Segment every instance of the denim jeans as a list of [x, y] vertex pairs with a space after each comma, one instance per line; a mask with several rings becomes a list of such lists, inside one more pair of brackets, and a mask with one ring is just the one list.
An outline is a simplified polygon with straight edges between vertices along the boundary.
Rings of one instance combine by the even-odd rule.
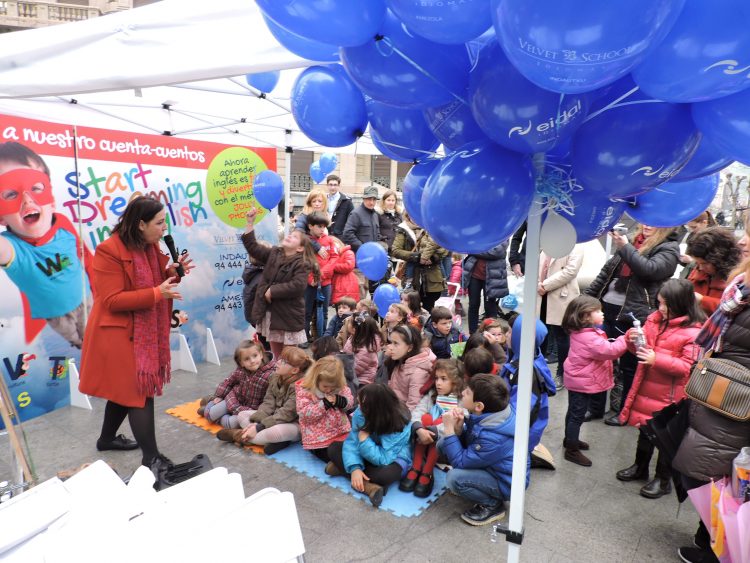
[[568, 390], [568, 408], [565, 418], [565, 426], [564, 430], [565, 438], [568, 443], [576, 443], [579, 439], [581, 425], [583, 424], [585, 415], [590, 406], [591, 400], [594, 394], [584, 393]]
[[451, 492], [476, 503], [486, 506], [493, 506], [499, 504], [505, 500], [499, 489], [497, 481], [494, 476], [484, 469], [465, 469], [455, 468], [449, 471], [446, 479], [446, 483]]
[[316, 317], [317, 338], [321, 337], [324, 333], [327, 325], [328, 317], [328, 311], [330, 303], [332, 291], [332, 285], [330, 284], [325, 286], [321, 286], [320, 290], [325, 299], [324, 303], [321, 305], [317, 303], [318, 287], [308, 285], [305, 290], [305, 331], [309, 340], [310, 336], [310, 325], [313, 313], [316, 307], [322, 307], [323, 314]]

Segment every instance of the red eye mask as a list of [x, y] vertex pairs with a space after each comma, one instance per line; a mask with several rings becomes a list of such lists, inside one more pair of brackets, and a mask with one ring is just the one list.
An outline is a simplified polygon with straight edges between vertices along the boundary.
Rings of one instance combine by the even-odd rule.
[[41, 206], [55, 203], [49, 177], [42, 171], [26, 168], [19, 168], [0, 175], [0, 216], [16, 214], [20, 212], [24, 194], [28, 193], [37, 205]]

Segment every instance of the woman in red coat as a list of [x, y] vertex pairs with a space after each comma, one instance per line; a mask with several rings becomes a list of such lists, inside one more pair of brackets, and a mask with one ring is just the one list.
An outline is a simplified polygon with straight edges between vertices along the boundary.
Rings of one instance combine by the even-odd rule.
[[[647, 345], [636, 350], [634, 342], [638, 336], [633, 328], [628, 331], [628, 348], [639, 360], [635, 377], [620, 415], [620, 421], [640, 429], [659, 410], [684, 398], [691, 367], [698, 357], [699, 348], [694, 342], [706, 317], [698, 305], [690, 282], [683, 279], [670, 279], [662, 287], [657, 296], [659, 310], [649, 315], [643, 329]], [[648, 478], [650, 461], [655, 447], [641, 429], [637, 444], [635, 462], [632, 466], [617, 472], [616, 477], [623, 482]], [[647, 498], [658, 498], [670, 492], [670, 464], [660, 451], [657, 460], [655, 478], [641, 488], [640, 494]]]
[[718, 308], [730, 272], [741, 260], [741, 251], [735, 240], [732, 232], [722, 227], [712, 227], [695, 233], [689, 240], [686, 251], [694, 260], [695, 266], [687, 277], [693, 284], [700, 306], [707, 315], [711, 315]]
[[[94, 301], [83, 341], [79, 389], [84, 393], [107, 399], [101, 434], [97, 442], [97, 450], [128, 450], [140, 447], [143, 454], [142, 463], [155, 471], [170, 461], [158, 452], [155, 433], [153, 396], [161, 394], [163, 386], [170, 379], [170, 357], [169, 336], [172, 299], [182, 299], [175, 287], [179, 281], [176, 272], [177, 264], [167, 267], [169, 259], [159, 251], [158, 242], [167, 229], [166, 212], [163, 205], [154, 198], [140, 197], [130, 202], [114, 229], [110, 238], [97, 247], [93, 263], [93, 279]], [[136, 442], [115, 434], [127, 415]], [[186, 253], [179, 259], [186, 272], [193, 267]]]

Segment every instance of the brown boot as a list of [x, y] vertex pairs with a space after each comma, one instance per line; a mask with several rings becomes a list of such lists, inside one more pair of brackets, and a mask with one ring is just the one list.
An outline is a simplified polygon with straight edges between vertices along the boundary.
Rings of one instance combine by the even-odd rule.
[[232, 442], [241, 443], [241, 439], [242, 429], [236, 429], [222, 428], [216, 435], [219, 440], [228, 442]]
[[577, 448], [565, 448], [564, 458], [567, 460], [582, 466], [587, 467], [591, 466], [592, 464], [591, 460], [587, 457]]
[[382, 486], [366, 481], [364, 483], [364, 493], [368, 496], [373, 507], [378, 508], [382, 502], [385, 492]]
[[210, 396], [206, 396], [201, 398], [200, 401], [200, 407], [205, 407], [206, 404], [213, 399], [213, 396], [211, 394]]
[[324, 470], [327, 475], [335, 477], [338, 476], [342, 476], [344, 475], [338, 468], [335, 463], [331, 461], [332, 462], [328, 462]]

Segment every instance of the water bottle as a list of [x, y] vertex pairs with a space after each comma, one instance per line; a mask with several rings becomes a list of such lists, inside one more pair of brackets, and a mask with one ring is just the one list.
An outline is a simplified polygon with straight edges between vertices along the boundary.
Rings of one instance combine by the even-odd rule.
[[739, 454], [733, 461], [732, 484], [732, 490], [733, 496], [741, 502], [746, 502], [750, 501], [750, 447], [743, 447]]
[[641, 322], [631, 313], [629, 314], [633, 320], [633, 328], [636, 332], [637, 337], [634, 343], [636, 350], [643, 347], [647, 346], [645, 335], [642, 328]]

